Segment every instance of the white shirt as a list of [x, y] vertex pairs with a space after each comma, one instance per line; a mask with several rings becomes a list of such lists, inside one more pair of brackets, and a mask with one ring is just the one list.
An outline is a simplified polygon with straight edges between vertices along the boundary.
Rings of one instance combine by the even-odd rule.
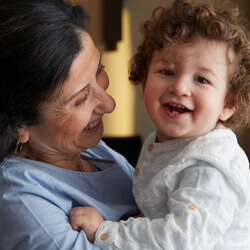
[[141, 218], [131, 218], [126, 221], [114, 222], [106, 221], [102, 223], [97, 232], [95, 244], [104, 249], [169, 249], [181, 250], [188, 249], [214, 249], [218, 250], [231, 249], [250, 249], [250, 180], [249, 163], [245, 154], [238, 144], [235, 134], [230, 130], [219, 124], [217, 128], [206, 134], [197, 137], [171, 140], [161, 143], [155, 143], [156, 134], [152, 133], [146, 140], [143, 146], [136, 170], [133, 182], [133, 192], [138, 206], [145, 217]]

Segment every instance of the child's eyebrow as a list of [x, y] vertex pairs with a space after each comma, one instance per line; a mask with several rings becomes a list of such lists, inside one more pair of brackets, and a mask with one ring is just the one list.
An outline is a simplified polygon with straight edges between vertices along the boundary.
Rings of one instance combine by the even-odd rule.
[[156, 63], [163, 62], [164, 63], [168, 63], [169, 61], [165, 58], [167, 57], [162, 57], [158, 59], [154, 62]]
[[202, 71], [204, 71], [211, 74], [218, 80], [218, 79], [217, 75], [212, 71], [214, 70], [201, 66], [198, 68]]

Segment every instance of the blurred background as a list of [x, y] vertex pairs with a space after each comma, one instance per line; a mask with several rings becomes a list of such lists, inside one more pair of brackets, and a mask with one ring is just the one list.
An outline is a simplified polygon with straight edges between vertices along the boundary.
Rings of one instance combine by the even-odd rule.
[[[72, 0], [73, 2], [81, 5], [87, 10], [91, 17], [90, 31], [96, 45], [102, 52], [103, 63], [110, 80], [110, 85], [107, 92], [113, 96], [117, 104], [115, 111], [111, 114], [104, 116], [104, 140], [112, 147], [127, 157], [131, 164], [135, 165], [139, 154], [141, 145], [148, 134], [155, 130], [155, 127], [149, 118], [145, 110], [140, 88], [131, 85], [128, 80], [128, 67], [130, 58], [136, 53], [137, 47], [141, 40], [141, 35], [138, 30], [140, 24], [151, 17], [153, 9], [158, 6], [166, 6], [171, 4], [173, 0]], [[243, 132], [238, 139], [240, 144], [247, 154], [250, 160], [250, 128]], [[250, 4], [250, 0], [233, 0], [243, 11], [246, 17], [249, 18]]]

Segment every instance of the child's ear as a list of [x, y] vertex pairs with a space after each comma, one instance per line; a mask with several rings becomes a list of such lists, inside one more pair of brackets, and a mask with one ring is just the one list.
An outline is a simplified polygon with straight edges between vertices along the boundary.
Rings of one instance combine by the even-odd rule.
[[144, 93], [146, 82], [146, 77], [145, 74], [141, 75], [140, 80], [140, 81], [142, 88], [142, 89]]
[[234, 113], [236, 110], [237, 109], [233, 107], [231, 108], [230, 108], [226, 106], [225, 106], [222, 111], [219, 117], [219, 120], [224, 121], [228, 120]]
[[23, 128], [18, 128], [16, 131], [16, 140], [21, 142], [22, 143], [26, 143], [29, 139], [29, 133], [27, 129], [27, 127], [21, 127]]

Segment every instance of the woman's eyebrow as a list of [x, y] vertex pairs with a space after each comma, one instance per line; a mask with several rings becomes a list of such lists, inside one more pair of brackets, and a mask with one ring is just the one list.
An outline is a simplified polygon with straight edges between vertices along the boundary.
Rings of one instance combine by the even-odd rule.
[[[90, 83], [88, 84], [80, 90], [78, 91], [74, 94], [67, 100], [63, 103], [66, 104], [68, 103], [76, 97], [87, 88], [90, 84]], [[100, 66], [101, 64], [102, 58], [102, 54], [100, 50], [99, 53], [99, 61], [96, 73], [97, 75]]]
[[101, 64], [102, 58], [102, 53], [103, 52], [99, 51], [99, 63], [97, 68], [96, 75], [97, 75]]

